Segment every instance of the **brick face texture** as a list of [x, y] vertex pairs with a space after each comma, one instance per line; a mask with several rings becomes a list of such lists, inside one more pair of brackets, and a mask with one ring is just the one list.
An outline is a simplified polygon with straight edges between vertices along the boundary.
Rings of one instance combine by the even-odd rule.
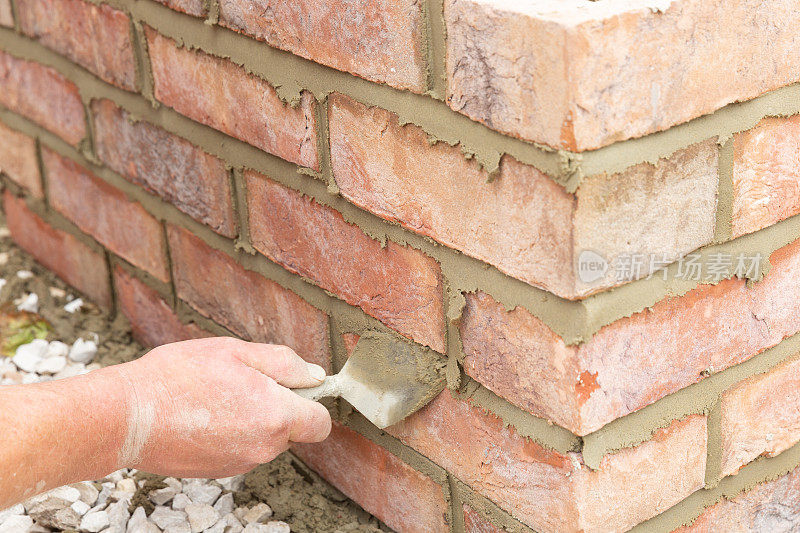
[[384, 247], [357, 227], [347, 223], [339, 213], [254, 172], [246, 172], [251, 237], [255, 248], [286, 268], [309, 278], [346, 301], [361, 308], [403, 334], [440, 352], [445, 352], [443, 294], [440, 268], [436, 261], [417, 250], [390, 242]]
[[208, 225], [220, 234], [230, 237], [236, 236], [236, 224], [233, 208], [230, 176], [223, 161], [204, 152], [188, 142], [146, 122], [136, 121], [127, 113], [108, 100], [96, 100], [91, 103], [97, 155], [107, 165], [133, 182], [157, 194], [197, 220]]
[[172, 9], [198, 17], [205, 16], [207, 11], [204, 0], [155, 0]]
[[465, 371], [494, 392], [526, 410], [549, 419], [582, 436], [613, 420], [630, 413], [701, 379], [701, 373], [707, 369], [722, 370], [747, 359], [800, 330], [800, 240], [772, 253], [770, 260], [773, 268], [763, 281], [748, 289], [741, 279], [726, 280], [715, 286], [704, 285], [680, 297], [668, 298], [643, 311], [604, 327], [587, 342], [579, 346], [566, 346], [560, 338], [529, 312], [520, 308], [508, 312], [487, 294], [469, 294], [461, 326], [462, 340], [466, 354]]
[[762, 120], [756, 128], [734, 135], [734, 161], [733, 180], [734, 194], [732, 232], [734, 237], [762, 229], [789, 217], [800, 213], [800, 114], [789, 118], [767, 118]]
[[577, 4], [560, 9], [535, 4], [474, 0], [446, 0], [448, 100], [452, 108], [501, 132], [558, 148], [583, 151], [668, 128], [713, 111], [729, 103], [751, 98], [800, 79], [800, 37], [796, 30], [800, 15], [795, 0], [675, 0], [664, 11], [628, 2]]
[[253, 341], [288, 345], [305, 359], [330, 369], [330, 360], [328, 316], [307, 303], [294, 293], [252, 271], [247, 271], [222, 252], [215, 250], [184, 229], [169, 225], [168, 232], [177, 295], [202, 314], [215, 320], [235, 333]]
[[34, 196], [39, 198], [43, 196], [37, 160], [35, 143], [34, 139], [13, 130], [0, 123], [0, 170], [18, 184], [28, 189]]
[[304, 93], [296, 109], [281, 101], [273, 87], [266, 82], [248, 73], [241, 67], [227, 60], [198, 51], [178, 47], [175, 42], [159, 34], [150, 28], [145, 29], [153, 74], [155, 98], [159, 101], [196, 121], [216, 129], [294, 163], [318, 170], [318, 160], [316, 138], [316, 124], [313, 99], [309, 93]]
[[425, 55], [423, 48], [424, 26], [421, 3], [413, 0], [338, 0], [330, 2], [315, 0], [302, 0], [291, 2], [279, 0], [220, 0], [220, 20], [222, 24], [265, 41], [271, 45], [334, 68], [350, 72], [367, 79], [420, 93], [425, 91], [426, 76]]
[[106, 5], [95, 5], [83, 0], [20, 0], [16, 3], [20, 27], [24, 33], [36, 39], [46, 46], [71, 59], [109, 83], [128, 90], [135, 90], [135, 61], [130, 35], [130, 20], [125, 14]]
[[[438, 464], [531, 527], [541, 532], [582, 531], [605, 531], [610, 523], [623, 531], [671, 506], [701, 487], [704, 483], [706, 452], [706, 422], [704, 417], [696, 416], [675, 422], [669, 428], [659, 431], [650, 441], [605, 457], [598, 471], [591, 471], [582, 464], [579, 454], [562, 454], [548, 450], [520, 436], [500, 419], [444, 391], [429, 405], [387, 431]], [[646, 470], [647, 476], [638, 475]]]
[[10, 232], [15, 242], [30, 254], [45, 267], [51, 270], [66, 282], [80, 290], [101, 306], [111, 308], [111, 298], [109, 275], [104, 257], [68, 233], [52, 228], [26, 206], [24, 200], [15, 197], [7, 190], [3, 195], [3, 207]]
[[11, 8], [10, 0], [0, 0], [0, 26], [13, 27], [14, 23], [13, 14]]
[[[659, 250], [672, 257], [681, 256], [712, 240], [715, 222], [717, 175], [717, 148], [712, 142], [698, 144], [678, 152], [655, 167], [643, 164], [616, 175], [587, 177], [575, 196], [567, 193], [552, 179], [508, 156], [502, 161], [500, 175], [488, 184], [486, 174], [476, 163], [465, 159], [459, 148], [440, 143], [430, 147], [427, 134], [413, 125], [399, 126], [395, 115], [378, 108], [369, 108], [344, 96], [330, 98], [330, 133], [333, 171], [338, 186], [348, 200], [386, 219], [494, 265], [507, 274], [567, 298], [575, 298], [598, 290], [603, 285], [584, 285], [575, 277], [573, 265], [582, 250], [595, 250], [610, 260], [621, 254], [648, 253]], [[697, 222], [689, 227], [683, 222], [686, 218]]]
[[48, 149], [43, 149], [43, 159], [48, 181], [50, 201], [54, 208], [109, 249], [134, 265], [148, 272], [163, 282], [170, 281], [161, 224], [139, 204], [130, 200], [121, 192], [92, 174], [88, 170]]
[[145, 346], [153, 347], [168, 343], [212, 336], [194, 324], [186, 324], [182, 323], [170, 306], [152, 289], [117, 265], [113, 273], [117, 299], [117, 304], [120, 310], [130, 321], [133, 334], [136, 339]]
[[447, 523], [447, 505], [442, 487], [426, 476], [410, 467], [388, 451], [348, 428], [334, 422], [331, 434], [326, 441], [318, 444], [295, 444], [293, 450], [306, 464], [332, 482], [349, 497], [395, 530], [411, 533], [443, 533], [449, 531]]
[[86, 134], [85, 115], [78, 88], [53, 69], [31, 62], [19, 59], [0, 50], [0, 104], [28, 118], [75, 146]]

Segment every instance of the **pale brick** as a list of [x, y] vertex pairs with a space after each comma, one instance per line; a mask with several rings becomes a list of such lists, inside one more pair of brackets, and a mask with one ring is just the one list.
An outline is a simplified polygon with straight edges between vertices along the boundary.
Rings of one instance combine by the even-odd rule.
[[465, 528], [466, 533], [503, 533], [501, 529], [492, 524], [467, 504], [463, 504], [462, 508], [463, 508]]
[[415, 470], [385, 449], [352, 430], [334, 421], [330, 435], [323, 443], [309, 444], [294, 444], [293, 450], [297, 456], [346, 495], [395, 530], [407, 533], [444, 533], [450, 531], [447, 522], [447, 503], [441, 486], [425, 475]]
[[[676, 153], [656, 166], [641, 164], [618, 174], [586, 177], [575, 195], [567, 194], [562, 187], [536, 169], [506, 157], [501, 163], [500, 175], [491, 181], [477, 163], [465, 159], [460, 149], [441, 143], [430, 146], [427, 135], [415, 125], [399, 126], [395, 115], [378, 108], [369, 108], [346, 97], [334, 95], [330, 99], [330, 132], [333, 173], [342, 194], [356, 205], [488, 263], [514, 277], [567, 298], [576, 298], [618, 283], [613, 275], [618, 257], [637, 253], [665, 255], [673, 260], [713, 240], [716, 210], [718, 149], [713, 142], [699, 143]], [[600, 253], [612, 265], [607, 276], [592, 283], [582, 283], [574, 266], [584, 249]]]
[[313, 96], [304, 91], [296, 108], [281, 100], [273, 87], [265, 81], [248, 73], [245, 69], [229, 60], [210, 55], [200, 51], [178, 46], [176, 42], [147, 27], [145, 29], [153, 74], [155, 98], [183, 115], [294, 163], [319, 170], [316, 135], [316, 122]]
[[414, 448], [524, 523], [540, 532], [624, 531], [672, 506], [703, 486], [705, 473], [707, 429], [705, 416], [693, 416], [658, 431], [651, 440], [604, 457], [597, 472], [583, 466], [580, 454], [550, 451], [519, 435], [499, 418], [444, 391], [427, 406], [404, 421], [387, 429], [404, 443]]
[[122, 191], [113, 187], [73, 161], [44, 148], [42, 154], [48, 185], [49, 199], [53, 207], [85, 232], [91, 235], [107, 248], [132, 264], [148, 272], [163, 282], [170, 282], [168, 265], [161, 223], [151, 215], [139, 204], [130, 200]]
[[203, 0], [155, 0], [174, 10], [198, 17], [203, 17], [207, 15], [206, 2]]
[[33, 62], [20, 59], [0, 51], [0, 104], [13, 111], [22, 115], [62, 138], [72, 145], [76, 145], [86, 136], [86, 126], [84, 109], [77, 86], [53, 69]]
[[11, 8], [10, 0], [0, 0], [0, 26], [10, 27], [14, 27], [14, 23], [13, 14]]
[[723, 450], [722, 457], [722, 475], [735, 474], [740, 468], [760, 456], [776, 456], [800, 441], [800, 360], [796, 359], [785, 363], [766, 373], [752, 377], [736, 385], [724, 393], [721, 403], [722, 420], [721, 425]]
[[105, 81], [131, 91], [135, 90], [135, 61], [131, 37], [130, 19], [122, 12], [103, 4], [97, 5], [84, 0], [16, 0], [17, 14], [22, 32], [84, 67]]
[[252, 171], [246, 171], [250, 236], [256, 249], [291, 271], [306, 276], [351, 304], [360, 306], [365, 311], [401, 333], [440, 352], [445, 352], [445, 327], [441, 270], [434, 259], [413, 248], [389, 242], [385, 246], [368, 236], [357, 226], [347, 223], [339, 212]]
[[607, 2], [562, 1], [518, 2], [511, 0], [446, 0], [448, 100], [452, 108], [501, 132], [554, 147], [582, 151], [662, 130], [711, 112], [730, 103], [751, 98], [800, 79], [800, 11], [795, 0], [679, 0], [645, 3], [622, 0]]
[[755, 128], [735, 135], [734, 142], [733, 192], [732, 237], [736, 237], [762, 229], [794, 215], [800, 213], [800, 114], [789, 118], [765, 118]]
[[751, 489], [728, 500], [724, 500], [706, 510], [690, 526], [677, 529], [674, 533], [762, 533], [795, 532], [800, 521], [800, 469], [796, 469], [776, 480], [757, 485]]
[[322, 64], [358, 75], [367, 79], [420, 93], [426, 90], [426, 56], [424, 48], [425, 30], [421, 2], [414, 0], [338, 0], [323, 2], [316, 0], [297, 0], [290, 2], [275, 0], [220, 0], [220, 23], [265, 41], [273, 46]]
[[294, 293], [254, 272], [246, 270], [224, 253], [212, 248], [185, 229], [168, 225], [168, 233], [175, 285], [178, 296], [203, 315], [212, 319], [250, 341], [287, 345], [308, 361], [313, 362], [330, 371], [330, 353], [328, 317], [321, 311], [307, 303]]
[[37, 161], [35, 140], [0, 123], [0, 171], [5, 174], [18, 184], [29, 190], [34, 196], [39, 198], [43, 197], [40, 175]]
[[585, 435], [620, 417], [646, 406], [665, 396], [700, 380], [707, 370], [719, 371], [746, 360], [800, 330], [800, 240], [772, 253], [772, 269], [762, 281], [747, 289], [745, 281], [734, 278], [715, 285], [703, 285], [679, 297], [670, 297], [645, 310], [604, 327], [585, 343], [577, 346], [566, 346], [561, 338], [528, 311], [519, 307], [510, 311], [484, 293], [469, 294], [460, 329], [466, 357], [464, 364], [465, 372], [499, 395], [535, 415], [544, 417], [580, 435]]

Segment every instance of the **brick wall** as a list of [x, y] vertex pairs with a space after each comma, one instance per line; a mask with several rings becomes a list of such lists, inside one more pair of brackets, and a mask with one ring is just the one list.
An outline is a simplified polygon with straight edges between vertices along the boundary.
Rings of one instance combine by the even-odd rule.
[[489, 0], [315, 2], [259, 0], [0, 0], [0, 175], [3, 207], [14, 241], [86, 296], [128, 318], [137, 338], [148, 345], [219, 334], [290, 345], [303, 357], [336, 372], [364, 331], [379, 331], [429, 347], [446, 363], [448, 389], [408, 419], [382, 432], [341, 404], [327, 442], [295, 447], [292, 453], [389, 526], [402, 532], [597, 531], [720, 531], [799, 527], [800, 358], [800, 38], [797, 0], [731, 1], [676, 0], [666, 5], [574, 1], [541, 7]]

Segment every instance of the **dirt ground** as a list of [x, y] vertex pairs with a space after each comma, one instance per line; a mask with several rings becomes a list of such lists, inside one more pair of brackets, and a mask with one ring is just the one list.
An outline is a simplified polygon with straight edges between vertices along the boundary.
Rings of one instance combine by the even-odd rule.
[[[140, 356], [145, 350], [132, 339], [127, 321], [122, 316], [114, 317], [84, 299], [84, 305], [75, 313], [66, 312], [64, 305], [80, 295], [40, 265], [10, 241], [2, 212], [0, 212], [0, 279], [7, 280], [0, 292], [0, 347], [9, 357], [18, 345], [28, 342], [37, 336], [70, 344], [79, 338], [97, 340], [98, 352], [95, 361], [103, 365], [116, 364]], [[233, 492], [236, 506], [250, 507], [258, 502], [266, 502], [274, 512], [273, 519], [284, 521], [296, 532], [377, 532], [390, 530], [304, 466], [289, 453], [285, 453], [268, 465], [263, 465], [245, 476], [241, 487]], [[148, 497], [149, 492], [165, 486], [163, 478], [139, 472], [136, 476], [139, 486], [130, 505], [130, 512], [141, 505], [148, 514], [154, 509]], [[39, 298], [37, 315], [18, 313], [14, 301], [34, 292]], [[17, 276], [20, 271], [32, 272], [33, 276]]]

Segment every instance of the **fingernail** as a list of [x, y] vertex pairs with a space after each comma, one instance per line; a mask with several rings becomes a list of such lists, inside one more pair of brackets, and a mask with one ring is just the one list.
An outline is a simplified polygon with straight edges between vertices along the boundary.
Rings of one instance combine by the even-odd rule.
[[316, 364], [311, 363], [307, 363], [308, 370], [311, 377], [320, 382], [324, 380], [326, 376], [326, 371], [320, 366]]

